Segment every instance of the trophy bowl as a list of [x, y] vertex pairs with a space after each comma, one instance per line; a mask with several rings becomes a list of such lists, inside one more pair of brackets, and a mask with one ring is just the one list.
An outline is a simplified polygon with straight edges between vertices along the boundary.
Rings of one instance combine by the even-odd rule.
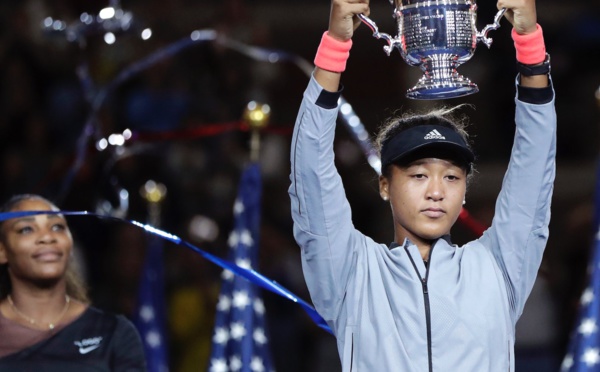
[[479, 33], [476, 28], [477, 6], [474, 0], [395, 0], [394, 15], [398, 28], [398, 35], [394, 37], [384, 33], [380, 33], [375, 23], [361, 13], [360, 18], [373, 32], [374, 37], [387, 40], [388, 44], [383, 50], [389, 55], [394, 48], [398, 48], [404, 61], [411, 66], [419, 66], [424, 73], [416, 85], [408, 90], [406, 94], [407, 98], [427, 100], [451, 98], [472, 94], [478, 91], [477, 85], [457, 72], [457, 67], [471, 58], [474, 54], [478, 42], [481, 41], [490, 47], [492, 42], [487, 36], [488, 31], [499, 28], [499, 22], [506, 9], [501, 9], [496, 15], [493, 24], [488, 25]]

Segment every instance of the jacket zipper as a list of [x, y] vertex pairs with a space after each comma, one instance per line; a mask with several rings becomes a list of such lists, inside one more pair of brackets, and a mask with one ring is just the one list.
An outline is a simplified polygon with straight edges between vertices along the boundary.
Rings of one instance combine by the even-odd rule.
[[350, 371], [352, 372], [353, 364], [353, 359], [354, 345], [353, 334], [352, 332], [351, 345], [351, 352]]
[[511, 360], [511, 345], [509, 340], [508, 345], [508, 362], [509, 360], [508, 371], [510, 372]]
[[423, 292], [425, 309], [427, 336], [428, 363], [429, 368], [429, 372], [433, 372], [432, 359], [432, 352], [431, 329], [431, 317], [430, 302], [428, 288], [427, 284], [429, 272], [429, 268], [431, 265], [431, 261], [433, 246], [430, 248], [428, 263], [426, 266], [426, 271], [425, 278], [421, 278], [418, 270], [414, 261], [412, 257], [409, 253], [406, 246], [405, 249], [415, 270], [421, 281]]

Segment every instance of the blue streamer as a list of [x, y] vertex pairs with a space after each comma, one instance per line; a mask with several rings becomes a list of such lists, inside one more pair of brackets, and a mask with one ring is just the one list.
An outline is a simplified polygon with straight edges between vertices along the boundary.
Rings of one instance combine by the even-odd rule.
[[75, 160], [67, 175], [64, 178], [59, 195], [58, 200], [63, 200], [69, 191], [75, 176], [84, 163], [86, 155], [87, 144], [89, 140], [96, 131], [97, 127], [97, 115], [109, 94], [121, 84], [134, 76], [160, 62], [175, 55], [185, 49], [197, 44], [215, 40], [217, 33], [213, 30], [202, 30], [195, 31], [188, 37], [183, 38], [156, 51], [132, 64], [119, 73], [109, 84], [94, 94], [94, 86], [92, 82], [86, 65], [82, 65], [78, 70], [78, 75], [82, 88], [89, 103], [91, 111], [87, 118], [82, 132], [77, 141]]
[[[172, 57], [185, 49], [198, 44], [213, 41], [258, 61], [273, 63], [290, 62], [294, 64], [310, 78], [314, 66], [304, 59], [294, 54], [283, 51], [256, 47], [248, 45], [219, 34], [213, 29], [193, 31], [190, 36], [178, 40], [132, 64], [116, 76], [107, 86], [97, 91], [91, 79], [86, 64], [79, 67], [78, 76], [91, 109], [81, 134], [77, 142], [75, 160], [63, 182], [59, 196], [59, 200], [63, 199], [68, 192], [75, 176], [85, 161], [87, 142], [97, 130], [97, 114], [108, 96], [115, 88], [135, 75], [163, 60]], [[40, 214], [87, 215], [129, 223], [176, 244], [189, 248], [215, 264], [245, 278], [263, 288], [299, 304], [317, 325], [330, 333], [331, 329], [311, 305], [300, 299], [284, 287], [257, 272], [240, 267], [226, 260], [221, 259], [173, 235], [149, 225], [112, 216], [95, 214], [85, 211], [74, 212], [70, 211], [51, 212], [47, 211], [24, 211], [0, 214], [0, 221], [12, 218]], [[380, 159], [372, 145], [365, 127], [344, 97], [340, 97], [341, 110], [338, 117], [362, 149], [370, 166], [380, 174]]]
[[[75, 175], [84, 163], [86, 151], [86, 145], [89, 139], [95, 132], [97, 126], [96, 121], [96, 116], [109, 94], [122, 83], [139, 73], [161, 61], [174, 56], [180, 52], [190, 47], [212, 41], [243, 54], [254, 60], [271, 63], [289, 62], [294, 64], [305, 74], [310, 77], [314, 68], [313, 64], [297, 55], [280, 50], [255, 47], [229, 38], [212, 29], [194, 30], [189, 37], [185, 37], [170, 44], [133, 63], [121, 72], [105, 87], [96, 93], [92, 93], [93, 85], [90, 80], [89, 74], [83, 65], [78, 74], [83, 88], [91, 107], [91, 112], [87, 119], [82, 132], [78, 140], [75, 161], [65, 178], [62, 185], [59, 200], [63, 199], [69, 191]], [[370, 141], [368, 133], [360, 119], [354, 112], [350, 104], [341, 96], [340, 105], [344, 105], [349, 109], [340, 111], [339, 118], [359, 145], [367, 158], [369, 164], [379, 175], [380, 171], [380, 161], [376, 151]]]
[[17, 211], [11, 212], [0, 213], [0, 222], [5, 221], [10, 219], [42, 214], [56, 214], [68, 216], [90, 216], [127, 223], [143, 229], [147, 232], [178, 245], [183, 246], [199, 254], [203, 257], [222, 268], [230, 271], [271, 292], [283, 297], [300, 305], [307, 314], [319, 327], [332, 334], [334, 334], [325, 321], [312, 306], [281, 285], [254, 270], [243, 268], [225, 259], [220, 258], [205, 251], [184, 240], [177, 236], [147, 224], [141, 223], [137, 221], [129, 220], [107, 215], [102, 215], [85, 211]]

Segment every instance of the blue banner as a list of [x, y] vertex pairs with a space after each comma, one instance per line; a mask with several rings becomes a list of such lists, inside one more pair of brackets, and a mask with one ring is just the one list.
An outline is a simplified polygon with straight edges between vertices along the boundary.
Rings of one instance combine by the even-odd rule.
[[600, 371], [600, 252], [600, 163], [597, 174], [596, 184], [594, 218], [595, 237], [592, 249], [592, 259], [590, 263], [589, 270], [590, 275], [588, 285], [582, 294], [580, 301], [580, 308], [577, 322], [572, 332], [569, 348], [562, 364], [561, 371], [576, 372], [585, 372]]
[[[258, 287], [250, 281], [235, 275], [229, 269], [222, 272], [222, 284], [217, 307], [212, 343], [209, 372], [239, 371], [244, 372], [262, 371], [269, 372], [274, 371], [268, 341], [265, 320], [265, 309]], [[234, 207], [235, 226], [229, 237], [229, 259], [238, 265], [249, 269], [256, 268], [258, 264], [259, 235], [261, 216], [260, 208], [261, 198], [261, 186], [260, 167], [256, 164], [251, 164], [243, 173]]]
[[148, 237], [148, 246], [138, 292], [138, 305], [134, 317], [134, 322], [140, 334], [143, 343], [147, 364], [147, 368], [148, 372], [169, 372], [166, 331], [166, 306], [164, 288], [163, 241], [154, 235]]

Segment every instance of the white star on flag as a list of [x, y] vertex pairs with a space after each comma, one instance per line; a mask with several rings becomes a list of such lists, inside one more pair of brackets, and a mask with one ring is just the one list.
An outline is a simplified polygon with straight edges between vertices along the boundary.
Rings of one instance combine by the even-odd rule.
[[217, 305], [217, 310], [220, 311], [228, 311], [231, 306], [231, 301], [229, 297], [225, 295], [220, 295], [219, 298]]
[[155, 331], [151, 331], [146, 334], [145, 340], [151, 348], [155, 348], [161, 345], [161, 337], [159, 333]]
[[239, 241], [240, 241], [238, 232], [236, 231], [232, 231], [229, 236], [228, 241], [228, 246], [233, 249], [235, 249], [237, 246]]
[[154, 319], [154, 311], [152, 307], [147, 305], [145, 305], [140, 308], [139, 314], [142, 320], [146, 322], [149, 322]]
[[250, 367], [253, 372], [264, 372], [265, 370], [262, 360], [260, 357], [253, 357], [251, 362]]
[[245, 209], [244, 205], [242, 201], [238, 199], [236, 199], [236, 201], [234, 203], [234, 215], [238, 216], [239, 215], [245, 211]]
[[[221, 274], [221, 289], [218, 303], [212, 340], [211, 361], [211, 372], [274, 372], [272, 359], [270, 354], [265, 319], [265, 308], [260, 297], [260, 288], [254, 282], [234, 273], [230, 270], [224, 270]], [[228, 260], [243, 269], [250, 270], [258, 265], [258, 253], [261, 195], [260, 168], [255, 163], [246, 169], [242, 175], [238, 194], [234, 206], [234, 226], [228, 238], [229, 249]]]
[[264, 332], [261, 328], [256, 328], [253, 333], [253, 340], [259, 344], [264, 344], [268, 341]]
[[253, 306], [254, 306], [254, 310], [255, 310], [257, 314], [262, 315], [265, 313], [265, 309], [264, 304], [262, 300], [257, 298], [258, 299], [255, 299]]
[[561, 370], [567, 370], [572, 367], [574, 362], [573, 359], [572, 355], [569, 354], [564, 357], [561, 367]]
[[593, 366], [599, 363], [600, 361], [600, 350], [597, 348], [589, 348], [587, 349], [586, 349], [582, 357], [582, 361], [589, 367], [589, 366]]
[[252, 265], [250, 260], [248, 259], [240, 259], [236, 260], [236, 265], [246, 269], [252, 269]]
[[226, 361], [222, 359], [213, 359], [211, 362], [210, 372], [228, 372], [228, 367]]
[[249, 305], [250, 303], [250, 299], [247, 292], [243, 291], [238, 291], [233, 293], [233, 305], [235, 308], [242, 309]]
[[579, 332], [586, 336], [588, 336], [592, 334], [597, 331], [597, 327], [594, 319], [587, 318], [589, 319], [584, 319], [578, 329]]
[[242, 339], [246, 334], [246, 330], [243, 323], [238, 322], [232, 324], [230, 332], [231, 338], [232, 338], [238, 341]]
[[231, 248], [236, 249], [240, 244], [246, 247], [251, 247], [253, 244], [253, 239], [251, 233], [246, 229], [244, 229], [239, 232], [234, 230], [229, 236], [228, 240], [228, 244]]
[[588, 287], [583, 293], [581, 297], [581, 303], [582, 305], [586, 305], [590, 304], [593, 300], [594, 298], [593, 289]]
[[239, 356], [235, 355], [230, 358], [230, 368], [232, 372], [236, 372], [241, 370], [243, 366], [242, 362]]
[[247, 247], [249, 247], [253, 245], [253, 240], [251, 234], [248, 230], [243, 230], [240, 234], [240, 242]]
[[226, 344], [229, 339], [229, 333], [227, 329], [220, 327], [215, 330], [215, 333], [213, 337], [213, 341], [216, 343], [221, 344]]
[[232, 280], [235, 276], [233, 272], [225, 269], [226, 270], [223, 270], [221, 274], [221, 278], [224, 280]]

